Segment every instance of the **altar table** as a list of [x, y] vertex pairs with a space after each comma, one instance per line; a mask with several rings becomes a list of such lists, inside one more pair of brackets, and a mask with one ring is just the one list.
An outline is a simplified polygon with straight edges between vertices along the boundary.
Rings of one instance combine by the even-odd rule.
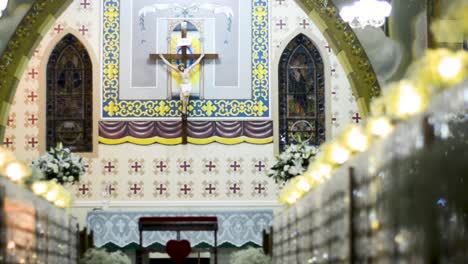
[[[111, 243], [121, 248], [134, 244], [140, 244], [139, 229], [138, 221], [142, 217], [175, 217], [186, 216], [199, 217], [208, 216], [217, 217], [218, 221], [218, 243], [220, 246], [224, 244], [232, 245], [236, 247], [240, 247], [249, 243], [262, 246], [262, 231], [269, 228], [272, 223], [273, 217], [273, 210], [246, 210], [244, 211], [212, 211], [167, 212], [152, 211], [141, 212], [135, 211], [93, 211], [88, 213], [87, 218], [87, 224], [88, 230], [93, 231], [94, 243], [96, 247], [102, 247]], [[147, 247], [156, 244], [163, 246], [170, 240], [176, 238], [176, 232], [170, 231], [164, 231], [162, 232], [145, 232], [142, 243], [143, 247]], [[203, 232], [183, 231], [181, 234], [181, 239], [189, 240], [193, 246], [205, 243], [210, 246], [214, 246], [214, 241], [212, 232], [201, 231]]]
[[177, 217], [143, 217], [139, 219], [140, 245], [142, 245], [144, 231], [177, 231], [177, 241], [180, 241], [180, 231], [209, 231], [213, 232], [214, 238], [214, 264], [217, 264], [217, 243], [218, 221], [217, 217], [210, 217], [204, 216], [200, 217], [186, 216], [181, 216]]

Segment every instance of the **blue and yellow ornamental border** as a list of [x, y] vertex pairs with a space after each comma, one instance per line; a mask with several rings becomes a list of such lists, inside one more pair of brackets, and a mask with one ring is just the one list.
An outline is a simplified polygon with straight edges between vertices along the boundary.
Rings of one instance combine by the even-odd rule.
[[[270, 116], [269, 102], [270, 98], [269, 89], [269, 11], [267, 0], [252, 0], [252, 42], [251, 46], [252, 58], [252, 95], [250, 99], [235, 100], [231, 99], [221, 99], [191, 100], [188, 108], [190, 117], [237, 118], [265, 118]], [[123, 100], [119, 98], [120, 38], [120, 0], [104, 0], [103, 11], [103, 81], [102, 106], [104, 118], [165, 118], [180, 117], [180, 102], [176, 100]]]

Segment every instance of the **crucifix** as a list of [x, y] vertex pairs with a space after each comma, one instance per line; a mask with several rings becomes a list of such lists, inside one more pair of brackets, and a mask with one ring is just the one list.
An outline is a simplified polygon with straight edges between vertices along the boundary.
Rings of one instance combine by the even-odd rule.
[[[190, 38], [187, 37], [187, 21], [183, 21], [181, 24], [181, 38], [178, 42], [178, 44], [181, 48], [181, 54], [150, 54], [150, 59], [157, 60], [161, 59], [163, 62], [178, 73], [182, 80], [181, 86], [179, 87], [180, 91], [180, 98], [182, 105], [182, 144], [187, 144], [188, 131], [187, 130], [188, 125], [187, 120], [187, 107], [190, 94], [191, 86], [191, 81], [190, 74], [192, 69], [204, 59], [218, 59], [219, 55], [217, 54], [188, 54], [188, 48], [191, 44]], [[181, 60], [181, 64], [175, 65], [172, 64], [169, 62], [174, 60]], [[189, 68], [188, 66], [188, 60], [196, 60]]]

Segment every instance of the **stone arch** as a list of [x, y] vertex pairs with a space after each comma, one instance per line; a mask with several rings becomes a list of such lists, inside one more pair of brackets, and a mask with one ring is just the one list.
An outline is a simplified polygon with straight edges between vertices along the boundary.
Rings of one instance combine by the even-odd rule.
[[365, 51], [354, 32], [347, 23], [343, 21], [339, 15], [339, 10], [331, 0], [296, 0], [299, 6], [307, 13], [310, 18], [318, 27], [336, 54], [339, 61], [343, 66], [348, 79], [351, 85], [352, 90], [356, 98], [359, 110], [363, 116], [367, 116], [369, 111], [369, 105], [372, 98], [378, 96], [381, 90], [377, 77], [374, 71]]
[[71, 0], [36, 0], [33, 4], [20, 23], [12, 37], [8, 42], [5, 50], [0, 58], [0, 139], [3, 141], [8, 116], [11, 103], [15, 95], [18, 84], [21, 77], [29, 60], [32, 56], [34, 50], [53, 22], [73, 1]]

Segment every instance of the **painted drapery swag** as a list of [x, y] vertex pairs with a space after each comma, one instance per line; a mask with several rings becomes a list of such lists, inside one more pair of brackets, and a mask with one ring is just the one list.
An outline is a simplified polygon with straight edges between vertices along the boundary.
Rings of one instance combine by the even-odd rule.
[[75, 36], [68, 34], [56, 45], [49, 58], [46, 73], [47, 79], [46, 88], [47, 86], [46, 98], [47, 102], [46, 117], [46, 147], [49, 149], [57, 145], [57, 143], [62, 142], [64, 147], [70, 148], [74, 152], [93, 152], [92, 135], [92, 86], [93, 80], [92, 63], [89, 55], [85, 47]]
[[325, 141], [325, 87], [324, 66], [322, 58], [318, 50], [309, 38], [303, 34], [298, 34], [286, 47], [280, 59], [279, 66], [279, 133], [279, 142], [280, 150], [283, 151], [287, 145], [300, 143], [307, 140], [309, 145], [317, 146]]

